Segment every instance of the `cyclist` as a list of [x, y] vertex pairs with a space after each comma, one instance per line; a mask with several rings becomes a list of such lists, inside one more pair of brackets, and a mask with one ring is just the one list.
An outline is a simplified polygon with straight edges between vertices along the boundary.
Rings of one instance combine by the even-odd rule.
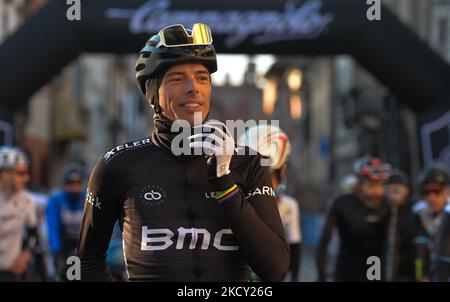
[[37, 234], [35, 234], [36, 241], [31, 248], [32, 256], [28, 269], [23, 279], [26, 281], [47, 281], [47, 270], [45, 260], [45, 253], [41, 243], [42, 237], [40, 231], [40, 225], [38, 211], [38, 204], [34, 196], [27, 188], [27, 186], [30, 180], [29, 169], [29, 163], [28, 159], [23, 151], [19, 150], [19, 160], [16, 166], [16, 175], [14, 179], [15, 190], [28, 198], [26, 199], [32, 200], [36, 215]]
[[[90, 177], [79, 241], [79, 255], [81, 259], [81, 279], [87, 281], [111, 280], [105, 259], [114, 223], [119, 220], [123, 234], [125, 259], [129, 281], [244, 281], [248, 279], [248, 265], [264, 280], [273, 281], [283, 280], [289, 264], [289, 253], [280, 217], [277, 210], [268, 168], [260, 165], [260, 156], [250, 156], [247, 149], [237, 149], [232, 136], [223, 124], [217, 121], [208, 120], [211, 92], [211, 74], [217, 70], [216, 56], [209, 27], [198, 22], [190, 30], [179, 24], [167, 27], [149, 39], [139, 55], [136, 65], [136, 77], [140, 88], [154, 110], [154, 130], [151, 137], [117, 146], [100, 158]], [[188, 129], [189, 136], [174, 126], [182, 124]], [[181, 144], [188, 152], [178, 153], [176, 146]]]
[[[432, 265], [432, 281], [445, 282], [450, 282], [450, 205], [446, 205], [445, 212], [438, 234], [437, 243], [436, 257]], [[450, 193], [446, 193], [450, 196]]]
[[289, 269], [291, 282], [297, 282], [301, 259], [301, 247], [302, 237], [300, 223], [300, 211], [298, 201], [294, 198], [285, 194], [286, 186], [283, 182], [288, 164], [288, 158], [291, 152], [291, 147], [288, 136], [278, 127], [273, 125], [260, 125], [249, 128], [243, 136], [239, 139], [239, 144], [248, 146], [271, 160], [270, 168], [272, 183], [275, 192], [278, 208], [286, 235], [286, 239], [289, 245], [291, 258]]
[[27, 193], [22, 188], [18, 187], [19, 182], [17, 168], [24, 163], [26, 159], [22, 151], [14, 147], [4, 146], [0, 148], [0, 281], [7, 282], [13, 282], [20, 281], [21, 276], [25, 273], [30, 263], [32, 256], [32, 250], [38, 242], [36, 213], [33, 201]]
[[66, 280], [66, 264], [67, 258], [76, 254], [76, 249], [78, 238], [78, 233], [81, 223], [85, 196], [83, 184], [83, 169], [81, 165], [75, 162], [68, 164], [64, 169], [63, 174], [63, 189], [55, 192], [49, 197], [46, 213], [46, 217], [50, 250], [53, 257], [53, 261], [57, 275], [55, 277], [61, 281]]
[[405, 173], [397, 169], [393, 169], [386, 185], [386, 197], [391, 207], [391, 217], [389, 227], [388, 242], [386, 260], [386, 281], [402, 281], [406, 282], [415, 280], [414, 265], [414, 256], [413, 235], [411, 231], [412, 227], [411, 223], [412, 217], [412, 207], [413, 203], [410, 197], [411, 191], [409, 184], [409, 179]]
[[450, 182], [448, 174], [442, 169], [437, 167], [431, 167], [425, 171], [424, 176], [421, 182], [422, 191], [425, 199], [416, 203], [413, 208], [413, 229], [414, 243], [416, 247], [415, 262], [416, 280], [425, 282], [430, 281], [432, 276], [431, 263], [436, 260], [436, 248], [437, 234], [445, 212], [445, 208], [448, 203], [449, 191], [448, 187]]
[[319, 276], [319, 281], [326, 281], [327, 249], [334, 228], [337, 228], [340, 240], [340, 244], [334, 277], [335, 281], [367, 281], [368, 258], [372, 256], [379, 257], [382, 264], [384, 252], [390, 212], [389, 206], [384, 199], [384, 184], [390, 174], [391, 166], [376, 158], [365, 157], [356, 162], [355, 167], [358, 180], [354, 193], [339, 196], [332, 204], [326, 219], [319, 243], [317, 257], [317, 264]]

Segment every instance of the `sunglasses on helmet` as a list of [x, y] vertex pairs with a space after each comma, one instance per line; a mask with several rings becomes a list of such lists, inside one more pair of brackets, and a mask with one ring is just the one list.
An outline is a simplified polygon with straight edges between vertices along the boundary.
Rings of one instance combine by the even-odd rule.
[[201, 23], [195, 23], [189, 34], [187, 29], [183, 25], [179, 24], [171, 25], [162, 29], [159, 33], [160, 41], [156, 47], [160, 47], [161, 45], [167, 47], [194, 46], [195, 45], [208, 45], [212, 44], [212, 36], [210, 28], [206, 25]]
[[386, 180], [389, 178], [391, 171], [391, 166], [388, 164], [381, 164], [375, 167], [371, 165], [363, 165], [361, 168], [361, 175], [369, 177], [370, 179], [377, 180]]

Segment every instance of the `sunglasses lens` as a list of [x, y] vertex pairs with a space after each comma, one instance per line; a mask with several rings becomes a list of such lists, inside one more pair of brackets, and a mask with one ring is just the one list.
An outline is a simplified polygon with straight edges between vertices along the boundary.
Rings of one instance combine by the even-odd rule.
[[208, 45], [212, 44], [212, 35], [210, 29], [207, 25], [199, 23], [195, 23], [193, 27], [191, 35], [190, 36], [182, 25], [176, 25], [170, 26], [160, 31], [159, 35], [161, 39], [162, 44], [168, 47], [173, 47], [185, 45]]
[[193, 40], [193, 44], [198, 44], [196, 45], [205, 44], [211, 44], [212, 42], [212, 37], [210, 29], [207, 25], [199, 23], [195, 23], [193, 27], [192, 32]]
[[170, 46], [172, 46], [184, 44], [189, 44], [189, 38], [186, 32], [182, 26], [180, 25], [176, 25], [163, 29], [160, 33], [160, 35], [164, 41], [165, 45]]

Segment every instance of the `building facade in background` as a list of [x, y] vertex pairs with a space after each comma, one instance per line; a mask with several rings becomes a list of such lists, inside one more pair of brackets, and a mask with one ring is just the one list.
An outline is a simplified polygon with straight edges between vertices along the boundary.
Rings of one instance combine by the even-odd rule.
[[[341, 178], [352, 171], [354, 159], [366, 154], [376, 155], [409, 173], [414, 180], [421, 168], [422, 155], [420, 149], [418, 127], [415, 114], [404, 105], [399, 103], [393, 95], [351, 57], [346, 55], [331, 57], [299, 57], [279, 57], [263, 78], [256, 71], [251, 57], [241, 84], [237, 86], [233, 77], [214, 87], [211, 116], [222, 120], [231, 119], [279, 120], [281, 126], [290, 136], [293, 149], [288, 176], [288, 192], [302, 202], [302, 206], [312, 211], [320, 211], [327, 200], [339, 191], [337, 185]], [[152, 128], [152, 111], [136, 88], [134, 71], [135, 55], [119, 56], [104, 54], [83, 54], [74, 62], [62, 70], [60, 74], [33, 96], [26, 108], [22, 108], [12, 117], [14, 128], [0, 123], [0, 132], [14, 131], [11, 135], [2, 135], [28, 151], [32, 162], [32, 181], [45, 190], [58, 185], [61, 168], [70, 161], [81, 161], [89, 171], [101, 155], [115, 145], [150, 135]], [[450, 63], [450, 0], [387, 0], [383, 2], [437, 52]], [[9, 0], [0, 2], [0, 41], [15, 31], [26, 18], [36, 12], [46, 1]], [[292, 70], [299, 70], [301, 74], [301, 85], [295, 90], [288, 80]]]

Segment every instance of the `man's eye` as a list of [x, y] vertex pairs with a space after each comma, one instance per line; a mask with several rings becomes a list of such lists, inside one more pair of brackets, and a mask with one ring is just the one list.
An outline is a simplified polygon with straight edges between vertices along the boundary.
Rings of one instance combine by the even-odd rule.
[[181, 77], [173, 77], [169, 79], [169, 82], [177, 82], [181, 81]]
[[206, 76], [200, 76], [199, 79], [201, 81], [207, 81], [209, 78]]

